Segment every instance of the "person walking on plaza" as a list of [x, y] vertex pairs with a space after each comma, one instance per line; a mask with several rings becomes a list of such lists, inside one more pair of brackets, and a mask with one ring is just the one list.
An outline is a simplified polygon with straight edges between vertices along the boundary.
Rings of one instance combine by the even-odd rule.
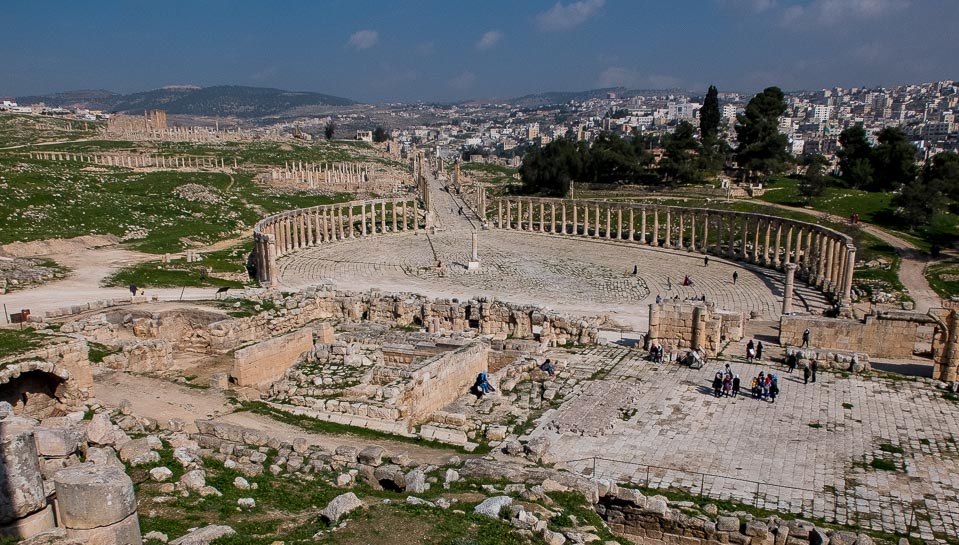
[[734, 271], [732, 275], [733, 284], [735, 285], [737, 284], [738, 276], [738, 271]]
[[804, 379], [804, 384], [808, 384], [809, 383], [809, 379], [811, 375], [811, 371], [809, 366], [808, 363], [804, 363], [803, 371]]
[[761, 362], [762, 360], [763, 345], [761, 341], [758, 341], [756, 347], [756, 360]]
[[750, 339], [747, 344], [746, 349], [746, 356], [748, 363], [752, 363], [755, 356], [755, 347], [754, 343], [752, 339]]
[[809, 346], [810, 335], [810, 331], [807, 327], [803, 332], [802, 337], [802, 343], [801, 347], [806, 348], [810, 347]]
[[788, 369], [788, 373], [792, 373], [797, 366], [798, 362], [798, 356], [794, 353], [789, 353], [786, 358], [786, 362]]
[[811, 373], [811, 382], [815, 383], [816, 381], [816, 377], [818, 368], [818, 364], [816, 360], [812, 360], [810, 367]]
[[131, 283], [129, 287], [129, 291], [131, 292], [131, 296], [136, 296], [137, 294], [138, 289], [136, 285]]
[[733, 378], [731, 374], [724, 375], [722, 387], [723, 387], [723, 395], [726, 397], [732, 397], [732, 386]]
[[738, 374], [733, 377], [732, 386], [732, 397], [735, 398], [739, 395], [741, 386], [740, 376]]
[[769, 394], [770, 402], [775, 403], [776, 398], [779, 394], [778, 379], [777, 375], [773, 375], [770, 383]]
[[722, 371], [717, 371], [714, 377], [712, 384], [714, 392], [714, 397], [720, 398], [723, 384], [723, 375]]
[[709, 261], [709, 256], [707, 255], [705, 256], [704, 257], [704, 267], [708, 267]]

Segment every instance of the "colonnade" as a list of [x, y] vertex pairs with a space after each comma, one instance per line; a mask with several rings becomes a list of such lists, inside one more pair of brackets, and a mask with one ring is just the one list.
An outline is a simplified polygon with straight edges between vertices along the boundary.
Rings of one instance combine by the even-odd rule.
[[417, 232], [421, 229], [416, 198], [402, 199], [379, 199], [339, 203], [281, 212], [262, 219], [254, 227], [254, 252], [258, 280], [265, 285], [277, 285], [276, 259], [292, 252], [324, 243], [375, 235], [410, 231]]
[[300, 161], [286, 162], [283, 169], [272, 168], [270, 172], [270, 179], [274, 182], [280, 181], [295, 182], [309, 185], [311, 189], [320, 184], [361, 187], [371, 180], [368, 166], [349, 163], [324, 163], [320, 164], [304, 163]]
[[494, 227], [505, 229], [634, 242], [650, 246], [670, 248], [740, 260], [765, 267], [782, 270], [795, 263], [797, 276], [808, 284], [836, 297], [841, 304], [849, 304], [854, 270], [856, 249], [850, 237], [842, 233], [814, 224], [774, 216], [741, 212], [613, 202], [530, 198], [498, 198], [488, 206]]
[[[87, 153], [50, 151], [31, 151], [29, 155], [31, 159], [58, 161], [71, 161], [109, 166], [116, 166], [132, 168], [143, 168], [147, 167], [162, 168], [227, 168], [227, 160], [223, 158], [195, 156], [169, 156], [155, 155]], [[233, 168], [237, 168], [237, 159], [233, 158]]]

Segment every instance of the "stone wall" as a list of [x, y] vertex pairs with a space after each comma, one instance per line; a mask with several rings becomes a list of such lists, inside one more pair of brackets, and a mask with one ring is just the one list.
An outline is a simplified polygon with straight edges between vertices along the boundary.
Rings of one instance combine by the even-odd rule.
[[255, 386], [271, 383], [283, 377], [287, 370], [293, 366], [303, 353], [313, 351], [313, 333], [311, 329], [301, 329], [301, 330], [268, 340], [236, 351], [234, 355], [234, 363], [230, 374], [238, 386]]
[[470, 388], [478, 374], [487, 369], [490, 347], [487, 342], [477, 342], [447, 353], [442, 354], [428, 360], [412, 373], [409, 388], [401, 398], [403, 403], [408, 407], [410, 424], [416, 425], [428, 420], [431, 414], [457, 399]]
[[88, 345], [84, 340], [71, 339], [65, 342], [59, 342], [0, 360], [0, 400], [9, 402], [17, 414], [25, 412], [31, 416], [42, 418], [48, 416], [58, 409], [68, 411], [80, 406], [92, 393], [92, 372], [88, 356]]
[[782, 316], [780, 323], [780, 346], [798, 346], [802, 344], [802, 336], [805, 329], [810, 329], [810, 346], [820, 350], [831, 350], [856, 353], [865, 353], [874, 358], [908, 359], [914, 355], [920, 326], [936, 323], [932, 318], [924, 314], [900, 311], [894, 312], [882, 312], [868, 315], [862, 320], [855, 320], [800, 316]]
[[646, 339], [646, 349], [654, 342], [661, 345], [668, 351], [679, 349], [693, 349], [702, 348], [708, 356], [714, 356], [722, 349], [723, 340], [736, 341], [742, 338], [745, 319], [742, 313], [718, 310], [710, 303], [667, 302], [660, 304], [649, 304], [649, 332]]
[[167, 340], [159, 339], [122, 341], [118, 352], [104, 357], [102, 362], [103, 366], [113, 369], [138, 373], [154, 373], [168, 371], [174, 366], [173, 353], [173, 344]]

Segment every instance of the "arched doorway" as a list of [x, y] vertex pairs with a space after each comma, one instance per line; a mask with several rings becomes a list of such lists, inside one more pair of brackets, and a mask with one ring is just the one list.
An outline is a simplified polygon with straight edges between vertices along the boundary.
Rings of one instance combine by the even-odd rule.
[[14, 414], [40, 419], [58, 415], [60, 411], [58, 404], [62, 398], [68, 382], [57, 375], [37, 370], [21, 373], [17, 378], [11, 378], [6, 384], [0, 384], [0, 401], [7, 401], [13, 408]]

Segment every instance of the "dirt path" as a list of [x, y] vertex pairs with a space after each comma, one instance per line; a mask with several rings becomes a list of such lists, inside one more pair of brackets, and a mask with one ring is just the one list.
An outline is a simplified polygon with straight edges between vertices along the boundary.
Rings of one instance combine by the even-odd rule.
[[[871, 224], [862, 223], [858, 225], [862, 230], [878, 238], [893, 247], [901, 259], [899, 278], [909, 295], [915, 302], [915, 311], [925, 313], [930, 309], [942, 306], [942, 300], [930, 286], [924, 275], [924, 271], [930, 260], [924, 253], [919, 250], [910, 242]], [[837, 223], [844, 223], [849, 219], [822, 212], [816, 212], [818, 216]], [[809, 213], [809, 210], [773, 203], [764, 202], [760, 204], [786, 210], [799, 211]]]
[[221, 392], [205, 389], [191, 388], [157, 378], [107, 370], [97, 369], [94, 376], [96, 398], [102, 403], [109, 406], [116, 406], [124, 399], [130, 402], [134, 414], [154, 418], [161, 423], [173, 418], [179, 418], [187, 422], [189, 431], [195, 431], [194, 419], [211, 419], [255, 429], [283, 441], [291, 441], [297, 437], [304, 437], [312, 444], [330, 450], [342, 445], [354, 446], [358, 448], [374, 445], [382, 446], [391, 454], [405, 453], [419, 463], [444, 464], [454, 453], [448, 450], [436, 449], [395, 441], [368, 438], [349, 435], [337, 435], [308, 432], [263, 416], [247, 412], [233, 412], [234, 408]]

